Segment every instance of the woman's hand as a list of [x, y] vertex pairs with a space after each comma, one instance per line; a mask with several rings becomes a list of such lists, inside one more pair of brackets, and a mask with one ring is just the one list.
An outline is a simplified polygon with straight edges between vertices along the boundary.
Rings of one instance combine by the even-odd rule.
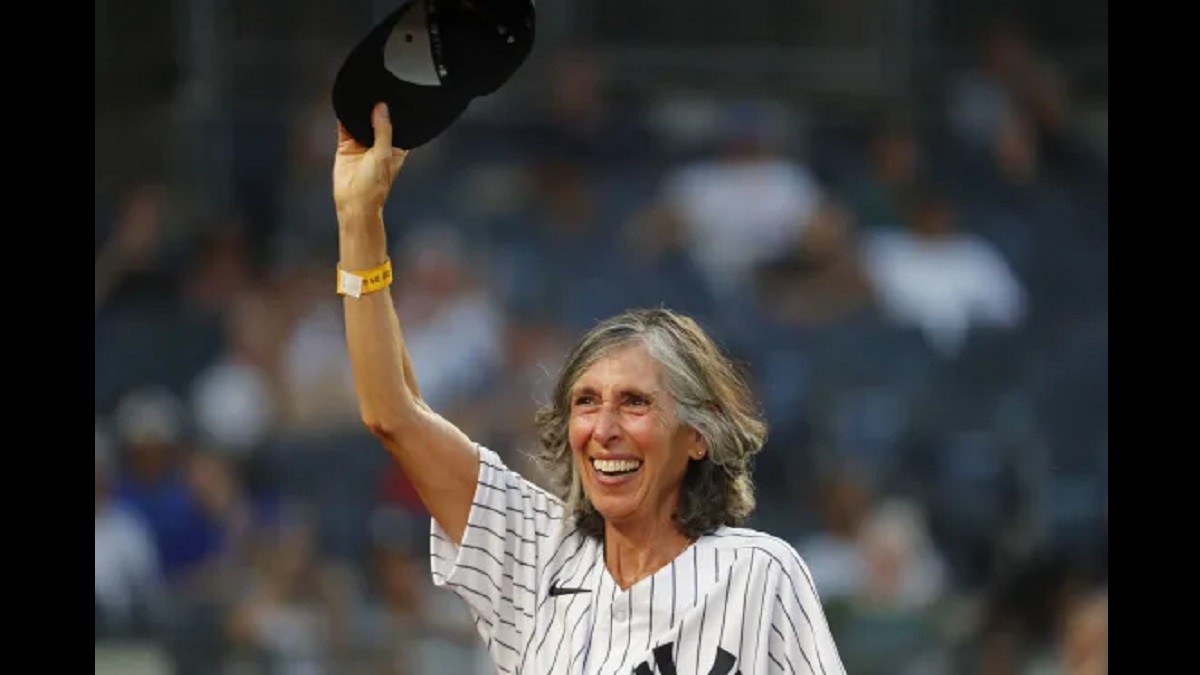
[[406, 157], [408, 151], [392, 147], [392, 130], [386, 104], [381, 102], [376, 105], [372, 113], [372, 123], [375, 135], [375, 145], [368, 148], [353, 138], [339, 120], [337, 124], [338, 140], [333, 170], [333, 190], [335, 205], [340, 221], [344, 216], [380, 214], [396, 176]]

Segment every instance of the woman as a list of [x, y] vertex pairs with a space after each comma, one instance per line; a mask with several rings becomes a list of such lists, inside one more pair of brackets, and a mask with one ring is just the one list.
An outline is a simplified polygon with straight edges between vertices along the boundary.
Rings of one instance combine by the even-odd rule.
[[737, 527], [754, 508], [749, 459], [762, 447], [766, 427], [756, 415], [745, 382], [694, 321], [665, 310], [629, 312], [598, 325], [573, 349], [556, 387], [552, 403], [538, 415], [544, 457], [557, 479], [561, 494], [553, 496], [507, 469], [495, 453], [474, 443], [422, 401], [388, 289], [391, 277], [381, 210], [406, 154], [392, 147], [386, 107], [380, 104], [372, 114], [376, 145], [364, 148], [340, 126], [332, 182], [339, 223], [338, 291], [343, 294], [348, 347], [363, 421], [401, 466], [432, 515], [432, 573], [436, 584], [452, 589], [466, 601], [499, 673], [691, 673], [844, 672], [810, 575], [795, 549], [775, 537]]

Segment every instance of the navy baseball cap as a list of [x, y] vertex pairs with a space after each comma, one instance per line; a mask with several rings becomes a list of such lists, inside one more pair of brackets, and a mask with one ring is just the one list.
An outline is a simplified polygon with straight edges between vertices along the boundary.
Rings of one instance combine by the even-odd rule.
[[411, 149], [429, 142], [448, 128], [464, 112], [474, 98], [493, 93], [512, 77], [531, 51], [535, 30], [535, 10], [533, 0], [403, 0], [402, 4], [379, 23], [354, 47], [340, 68], [334, 82], [332, 100], [336, 115], [351, 136], [368, 147], [375, 141], [370, 112], [378, 101], [386, 101], [393, 130], [393, 147]]

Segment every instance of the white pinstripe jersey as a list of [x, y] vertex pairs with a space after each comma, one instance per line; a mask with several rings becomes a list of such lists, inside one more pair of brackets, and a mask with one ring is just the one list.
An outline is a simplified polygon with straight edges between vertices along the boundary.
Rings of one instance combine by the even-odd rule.
[[461, 547], [433, 520], [430, 560], [434, 584], [452, 589], [467, 603], [499, 673], [542, 675], [563, 673], [595, 675], [812, 673], [842, 675], [844, 671], [809, 571], [795, 550], [783, 540], [754, 530], [725, 527], [699, 538], [672, 562], [623, 591], [614, 582], [604, 565], [602, 544], [578, 532], [565, 514], [561, 501], [509, 470], [495, 453], [480, 446], [480, 473]]

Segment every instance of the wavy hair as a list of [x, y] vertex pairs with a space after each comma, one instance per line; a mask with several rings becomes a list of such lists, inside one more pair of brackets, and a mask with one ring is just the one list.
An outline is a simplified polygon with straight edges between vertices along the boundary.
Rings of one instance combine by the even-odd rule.
[[603, 321], [584, 335], [569, 354], [556, 382], [551, 400], [535, 414], [541, 444], [536, 456], [581, 532], [600, 540], [603, 536], [604, 520], [584, 492], [569, 443], [570, 392], [580, 376], [591, 364], [624, 347], [641, 344], [658, 364], [664, 385], [676, 403], [679, 422], [699, 432], [708, 450], [702, 460], [689, 459], [674, 520], [680, 531], [692, 540], [723, 525], [741, 526], [756, 507], [750, 461], [765, 443], [767, 427], [741, 372], [693, 319], [666, 309], [633, 309]]

